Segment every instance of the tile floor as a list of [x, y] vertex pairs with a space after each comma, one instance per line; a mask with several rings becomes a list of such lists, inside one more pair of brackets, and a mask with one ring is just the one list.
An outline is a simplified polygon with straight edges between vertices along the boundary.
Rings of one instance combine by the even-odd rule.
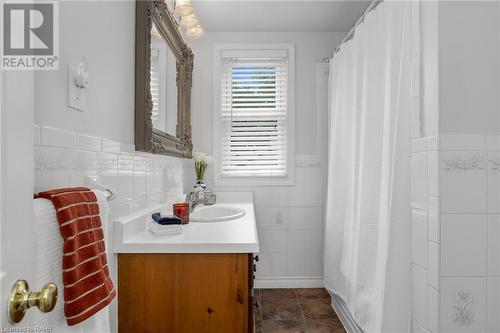
[[312, 289], [256, 289], [254, 294], [259, 305], [256, 311], [256, 333], [344, 333], [346, 332], [336, 314], [331, 307], [331, 303], [330, 296], [326, 290], [322, 288], [316, 288]]

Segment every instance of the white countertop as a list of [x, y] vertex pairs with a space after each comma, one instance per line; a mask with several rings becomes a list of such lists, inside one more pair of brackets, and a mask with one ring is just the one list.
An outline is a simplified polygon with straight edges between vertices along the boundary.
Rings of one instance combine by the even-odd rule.
[[131, 215], [114, 221], [114, 253], [255, 253], [259, 252], [259, 247], [253, 201], [253, 194], [249, 192], [217, 192], [217, 205], [231, 206], [243, 209], [246, 214], [242, 217], [234, 220], [215, 222], [192, 222], [182, 226], [182, 234], [172, 235], [155, 235], [146, 228], [146, 224], [151, 220], [151, 213], [161, 211], [166, 212], [164, 205], [154, 206]]

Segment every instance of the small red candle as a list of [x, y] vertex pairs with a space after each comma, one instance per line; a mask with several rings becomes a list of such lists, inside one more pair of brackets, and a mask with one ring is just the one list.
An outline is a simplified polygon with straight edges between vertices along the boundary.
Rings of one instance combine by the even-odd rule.
[[175, 203], [177, 204], [173, 204], [173, 211], [174, 215], [181, 219], [184, 225], [185, 224], [189, 223], [189, 207], [188, 203]]

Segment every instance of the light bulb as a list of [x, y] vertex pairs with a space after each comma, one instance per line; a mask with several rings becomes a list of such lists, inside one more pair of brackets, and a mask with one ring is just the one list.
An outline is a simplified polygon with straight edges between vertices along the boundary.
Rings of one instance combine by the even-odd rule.
[[188, 38], [193, 39], [197, 39], [203, 36], [204, 32], [204, 31], [200, 25], [198, 25], [192, 28], [188, 29], [187, 28], [186, 34]]
[[191, 14], [187, 16], [183, 16], [181, 19], [180, 24], [186, 28], [186, 29], [190, 29], [196, 27], [199, 23], [199, 22], [194, 13]]
[[191, 2], [191, 0], [176, 0], [174, 15], [183, 17], [189, 15], [193, 13], [193, 8]]

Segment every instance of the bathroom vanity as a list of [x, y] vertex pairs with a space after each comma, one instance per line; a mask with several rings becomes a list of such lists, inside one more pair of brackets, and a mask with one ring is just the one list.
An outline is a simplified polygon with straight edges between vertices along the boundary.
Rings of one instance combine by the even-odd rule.
[[219, 192], [217, 204], [213, 206], [215, 212], [223, 212], [232, 208], [245, 211], [244, 215], [231, 220], [194, 222], [184, 225], [182, 234], [176, 235], [158, 236], [151, 233], [147, 228], [152, 209], [146, 210], [114, 222], [115, 251], [118, 255], [118, 320], [119, 332], [182, 332], [213, 333], [253, 332], [253, 284], [255, 265], [254, 254], [259, 252], [258, 241], [252, 197], [252, 193], [229, 193]]

